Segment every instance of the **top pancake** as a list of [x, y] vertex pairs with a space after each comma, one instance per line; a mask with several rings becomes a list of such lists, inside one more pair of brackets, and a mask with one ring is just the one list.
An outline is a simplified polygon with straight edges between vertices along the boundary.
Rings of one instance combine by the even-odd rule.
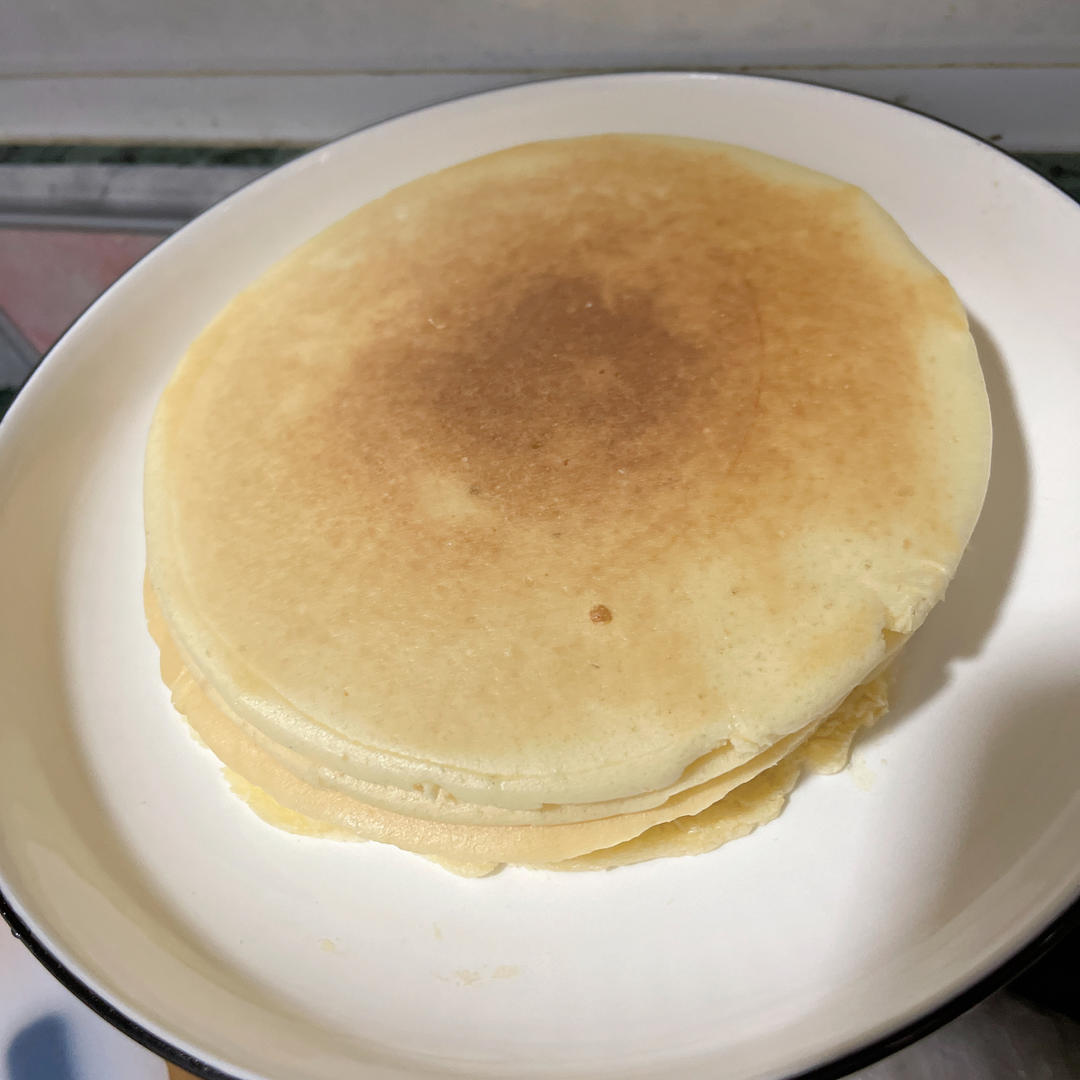
[[718, 750], [733, 766], [829, 712], [943, 594], [978, 515], [987, 479], [990, 419], [975, 351], [956, 295], [880, 208], [856, 188], [752, 151], [679, 138], [607, 136], [520, 146], [420, 179], [362, 208], [305, 244], [235, 299], [191, 348], [164, 394], [152, 425], [146, 472], [147, 571], [170, 632], [194, 674], [247, 723], [312, 760], [377, 784], [434, 784], [461, 799], [510, 808], [619, 799], [671, 786], [701, 756]]

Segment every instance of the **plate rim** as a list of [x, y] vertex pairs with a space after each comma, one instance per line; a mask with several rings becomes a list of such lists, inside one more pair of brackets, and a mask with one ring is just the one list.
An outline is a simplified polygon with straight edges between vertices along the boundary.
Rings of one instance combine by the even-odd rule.
[[[860, 99], [940, 126], [1005, 157], [1077, 212], [1080, 208], [1076, 200], [1013, 153], [990, 140], [912, 106], [883, 100], [865, 92], [842, 89], [783, 75], [762, 75], [729, 70], [657, 67], [624, 69], [577, 75], [554, 74], [509, 86], [461, 93], [430, 104], [406, 110], [359, 127], [313, 147], [251, 179], [207, 207], [140, 258], [72, 320], [19, 387], [0, 422], [0, 429], [20, 407], [20, 399], [76, 325], [105, 297], [187, 227], [272, 174], [284, 171], [357, 135], [404, 118], [470, 100], [527, 91], [545, 84], [584, 84], [627, 80], [660, 81], [673, 79], [718, 82], [729, 81], [790, 84], [821, 94]], [[1072, 931], [1080, 928], [1080, 889], [1049, 922], [989, 971], [928, 1010], [896, 1027], [809, 1069], [790, 1075], [786, 1080], [837, 1080], [870, 1066], [923, 1039], [972, 1008], [1022, 974]], [[245, 1080], [241, 1074], [222, 1070], [144, 1026], [84, 980], [48, 946], [30, 924], [0, 887], [0, 916], [12, 934], [61, 985], [108, 1024], [159, 1057], [203, 1080]]]
[[[788, 1080], [839, 1080], [885, 1059], [926, 1037], [973, 1008], [1021, 975], [1074, 930], [1080, 929], [1080, 900], [1078, 896], [1051, 923], [999, 965], [964, 990], [902, 1026], [838, 1057], [791, 1076]], [[67, 990], [108, 1024], [162, 1059], [183, 1069], [200, 1080], [244, 1080], [238, 1074], [223, 1071], [146, 1028], [88, 985], [48, 948], [11, 906], [0, 890], [0, 916], [7, 924], [13, 937], [24, 945], [35, 959]]]

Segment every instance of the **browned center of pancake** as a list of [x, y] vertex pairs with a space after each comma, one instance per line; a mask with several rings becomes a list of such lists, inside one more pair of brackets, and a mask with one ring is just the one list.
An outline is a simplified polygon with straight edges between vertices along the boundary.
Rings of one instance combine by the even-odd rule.
[[[613, 559], [648, 540], [709, 542], [717, 526], [753, 532], [752, 543], [767, 545], [809, 512], [816, 528], [842, 517], [858, 532], [870, 521], [893, 526], [923, 469], [918, 427], [926, 414], [908, 313], [925, 301], [910, 278], [869, 263], [849, 190], [793, 191], [730, 169], [676, 171], [638, 146], [624, 177], [603, 180], [602, 140], [591, 140], [578, 159], [564, 155], [523, 192], [468, 189], [400, 219], [388, 211], [357, 244], [358, 261], [345, 275], [325, 274], [326, 295], [337, 303], [321, 400], [287, 422], [286, 459], [271, 454], [268, 463], [306, 504], [315, 495], [320, 515], [349, 529], [375, 515], [410, 530], [410, 541], [454, 562], [475, 551], [482, 559], [522, 538], [521, 529]], [[280, 368], [268, 378], [301, 379], [305, 372]], [[344, 275], [355, 298], [352, 309], [336, 278]], [[423, 236], [412, 234], [416, 216], [423, 217]]]
[[530, 274], [509, 270], [498, 291], [456, 313], [446, 313], [427, 346], [424, 362], [414, 366], [406, 356], [400, 372], [406, 431], [424, 451], [433, 466], [469, 477], [469, 494], [519, 512], [556, 518], [569, 510], [602, 516], [614, 496], [632, 497], [635, 489], [682, 481], [688, 462], [706, 446], [714, 450], [716, 473], [730, 465], [753, 420], [761, 351], [751, 298], [740, 281], [725, 281], [710, 323], [689, 334], [648, 290], [607, 286], [596, 278]]
[[[735, 461], [754, 422], [761, 371], [760, 338], [751, 292], [720, 262], [706, 280], [683, 285], [705, 316], [687, 328], [665, 297], [633, 285], [604, 281], [584, 271], [566, 277], [554, 267], [575, 262], [575, 251], [565, 235], [544, 238], [542, 251], [520, 250], [516, 262], [504, 257], [498, 267], [479, 267], [476, 279], [431, 291], [439, 299], [422, 306], [411, 323], [355, 358], [345, 390], [314, 423], [318, 439], [332, 441], [365, 470], [364, 486], [386, 484], [389, 505], [422, 530], [433, 513], [434, 534], [488, 547], [504, 538], [507, 521], [539, 523], [553, 539], [570, 533], [607, 551], [618, 538], [641, 531], [630, 523], [664, 490], [696, 498], [703, 481], [714, 486]], [[437, 491], [446, 491], [446, 513]], [[556, 265], [530, 271], [539, 262]]]

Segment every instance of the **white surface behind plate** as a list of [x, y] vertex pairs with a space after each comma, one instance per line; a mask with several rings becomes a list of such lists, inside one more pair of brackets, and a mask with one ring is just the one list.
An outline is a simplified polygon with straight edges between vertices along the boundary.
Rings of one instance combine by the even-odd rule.
[[[123, 75], [16, 77], [0, 80], [0, 139], [11, 142], [100, 142], [312, 145], [416, 108], [486, 90], [566, 74], [559, 69], [533, 71], [206, 75]], [[887, 64], [862, 67], [748, 67], [748, 71], [833, 87], [904, 104], [1013, 150], [1080, 151], [1076, 103], [1080, 98], [1080, 66], [916, 66]]]
[[951, 0], [910, 0], [901, 6], [886, 0], [837, 0], [809, 5], [799, 0], [739, 0], [720, 5], [711, 0], [596, 0], [588, 4], [565, 0], [314, 0], [300, 8], [286, 0], [196, 0], [180, 5], [165, 0], [103, 0], [91, 7], [74, 0], [54, 0], [48, 5], [23, 5], [7, 11], [0, 47], [0, 72], [7, 75], [218, 73], [493, 70], [657, 63], [688, 65], [728, 64], [849, 66], [855, 64], [1011, 63], [1016, 64], [1077, 63], [1080, 14], [1070, 0]]
[[1080, 74], [1080, 6], [1073, 0], [906, 0], [829, 0], [727, 0], [592, 0], [317, 0], [299, 5], [274, 0], [174, 1], [168, 0], [54, 0], [6, 6], [0, 38], [0, 141], [82, 141], [317, 142], [412, 108], [498, 85], [589, 70], [686, 68], [769, 71], [907, 103], [1016, 149], [1080, 149], [1075, 105]]
[[24, 946], [0, 927], [0, 1080], [168, 1080], [165, 1063], [101, 1019], [65, 990], [37, 961]]
[[[411, 1075], [435, 1067], [470, 1075], [658, 1075], [774, 1077], [814, 1063], [888, 1031], [981, 975], [1041, 928], [1077, 892], [1076, 673], [1078, 542], [1073, 406], [1080, 388], [1073, 289], [1080, 278], [1080, 217], [1070, 202], [1007, 158], [952, 131], [871, 102], [790, 84], [728, 78], [624, 77], [524, 88], [407, 117], [306, 157], [233, 198], [165, 244], [91, 310], [16, 404], [0, 445], [1, 548], [25, 573], [8, 585], [0, 675], [9, 717], [0, 769], [0, 861], [9, 894], [61, 956], [147, 1025], [243, 1073], [292, 1080]], [[513, 871], [478, 881], [459, 880], [421, 859], [379, 845], [340, 845], [286, 836], [261, 824], [226, 791], [212, 760], [170, 713], [140, 612], [142, 447], [154, 400], [188, 339], [235, 289], [316, 228], [406, 178], [517, 140], [608, 130], [664, 131], [717, 137], [771, 151], [864, 185], [950, 277], [972, 313], [996, 418], [995, 464], [985, 514], [948, 598], [909, 648], [894, 716], [863, 742], [855, 772], [802, 784], [780, 821], [710, 856], [658, 862], [605, 874], [558, 875]]]

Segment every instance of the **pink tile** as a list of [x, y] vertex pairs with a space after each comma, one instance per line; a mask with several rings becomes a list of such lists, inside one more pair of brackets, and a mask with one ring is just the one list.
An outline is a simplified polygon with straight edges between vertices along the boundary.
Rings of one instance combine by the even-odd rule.
[[160, 235], [27, 229], [0, 229], [0, 305], [33, 345], [43, 352], [51, 346], [66, 328], [89, 304], [127, 269], [164, 238]]

